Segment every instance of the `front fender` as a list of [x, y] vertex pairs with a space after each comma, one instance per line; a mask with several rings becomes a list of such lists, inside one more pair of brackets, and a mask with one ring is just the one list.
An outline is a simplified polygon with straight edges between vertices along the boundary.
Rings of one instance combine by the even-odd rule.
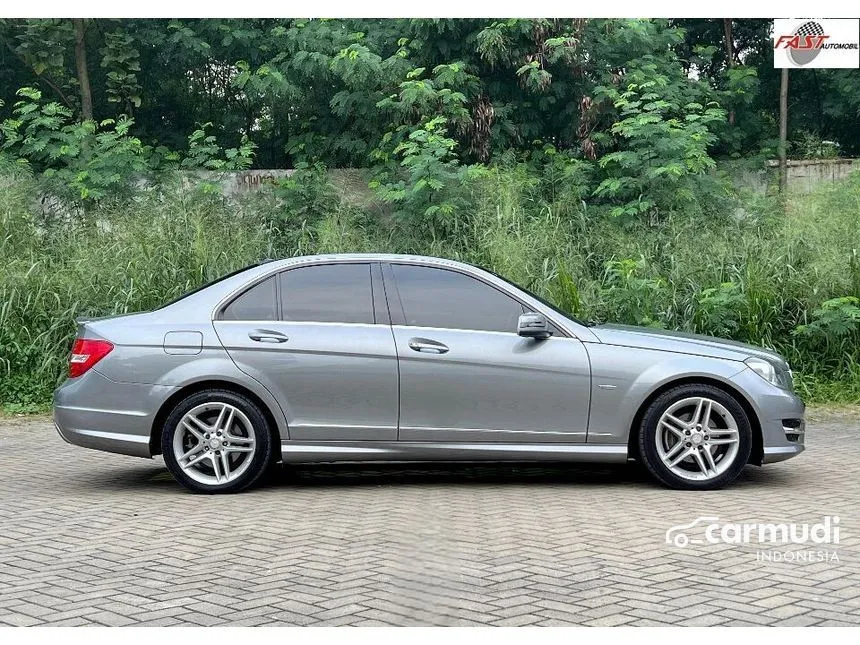
[[699, 378], [721, 381], [737, 390], [737, 385], [732, 382], [732, 378], [747, 367], [740, 361], [661, 351], [601, 344], [587, 344], [592, 367], [592, 392], [587, 441], [595, 443], [626, 444], [633, 421], [642, 404], [653, 393], [668, 383], [682, 379]]

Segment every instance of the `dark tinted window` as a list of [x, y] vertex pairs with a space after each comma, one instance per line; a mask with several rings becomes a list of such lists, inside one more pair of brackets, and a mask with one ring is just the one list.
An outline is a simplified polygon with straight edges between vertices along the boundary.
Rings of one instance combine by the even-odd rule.
[[289, 321], [338, 322], [349, 323], [374, 323], [374, 317], [370, 269], [370, 264], [334, 264], [299, 268], [286, 271], [280, 274], [281, 285], [280, 291], [282, 318]]
[[392, 265], [407, 325], [454, 329], [462, 329], [516, 333], [518, 317], [523, 313], [523, 308], [518, 302], [494, 288], [472, 277], [450, 270], [409, 265], [396, 265]]
[[[544, 298], [529, 290], [522, 286], [512, 282], [494, 272], [484, 268], [483, 270], [491, 274], [515, 288], [522, 291], [553, 311], [559, 314], [563, 317], [574, 321], [583, 326], [590, 327], [593, 323], [586, 322], [574, 316], [569, 312], [564, 310], [553, 304]], [[562, 336], [564, 335], [553, 325], [550, 326], [555, 330], [555, 335]]]
[[245, 320], [249, 321], [264, 320], [276, 320], [275, 277], [270, 277], [247, 290], [235, 299], [227, 306], [222, 315], [222, 320]]

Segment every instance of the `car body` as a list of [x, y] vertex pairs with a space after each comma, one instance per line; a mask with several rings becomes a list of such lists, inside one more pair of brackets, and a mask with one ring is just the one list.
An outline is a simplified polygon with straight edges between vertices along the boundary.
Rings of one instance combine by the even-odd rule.
[[[764, 464], [790, 458], [804, 450], [804, 404], [792, 391], [789, 365], [776, 353], [735, 342], [662, 330], [611, 325], [587, 326], [497, 275], [467, 264], [438, 258], [379, 254], [303, 256], [263, 263], [232, 274], [155, 311], [80, 322], [76, 347], [92, 347], [104, 357], [81, 351], [71, 357], [86, 370], [62, 383], [54, 397], [55, 424], [64, 440], [81, 446], [139, 457], [153, 457], [171, 445], [165, 425], [169, 420], [180, 429], [197, 423], [197, 416], [170, 419], [179, 404], [207, 392], [227, 392], [243, 398], [200, 409], [200, 430], [177, 442], [175, 458], [199, 445], [212, 452], [218, 409], [247, 413], [233, 435], [249, 446], [265, 432], [272, 459], [287, 462], [403, 460], [532, 460], [618, 462], [647, 457], [649, 442], [641, 443], [643, 423], [659, 411], [660, 455], [690, 453], [679, 475], [707, 451], [699, 445], [712, 427], [713, 443], [730, 445], [745, 463]], [[722, 486], [727, 478], [692, 476], [689, 481], [655, 473], [666, 484], [686, 488]], [[210, 479], [184, 484], [210, 491], [240, 489], [220, 485], [217, 463]], [[675, 396], [675, 413], [650, 409], [663, 398]], [[727, 464], [727, 447], [706, 449]], [[701, 475], [709, 474], [711, 458], [704, 454]]]

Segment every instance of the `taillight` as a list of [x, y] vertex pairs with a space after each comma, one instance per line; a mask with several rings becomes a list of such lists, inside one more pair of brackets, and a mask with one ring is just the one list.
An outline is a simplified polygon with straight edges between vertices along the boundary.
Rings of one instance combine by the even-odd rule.
[[87, 339], [77, 338], [74, 342], [70, 359], [69, 368], [69, 376], [72, 378], [80, 376], [85, 373], [109, 353], [113, 350], [114, 346], [111, 342], [105, 340], [95, 339]]

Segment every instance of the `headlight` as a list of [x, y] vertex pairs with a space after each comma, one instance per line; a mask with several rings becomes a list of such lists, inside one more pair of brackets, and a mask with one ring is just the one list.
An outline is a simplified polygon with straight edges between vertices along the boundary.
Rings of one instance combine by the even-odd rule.
[[744, 361], [746, 365], [764, 379], [776, 386], [785, 389], [785, 385], [780, 378], [775, 367], [768, 361], [759, 358], [751, 357]]

